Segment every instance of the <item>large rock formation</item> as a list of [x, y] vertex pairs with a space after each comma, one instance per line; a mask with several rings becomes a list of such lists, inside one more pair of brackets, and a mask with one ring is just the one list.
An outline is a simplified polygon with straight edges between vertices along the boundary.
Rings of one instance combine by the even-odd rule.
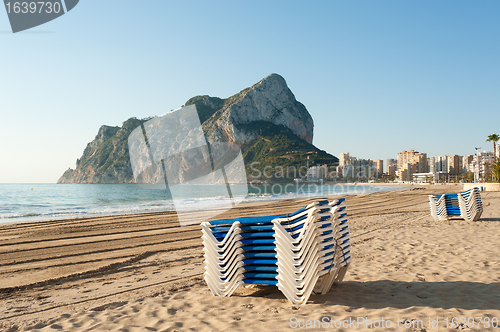
[[[237, 143], [241, 146], [246, 165], [258, 160], [259, 164], [288, 166], [303, 163], [306, 154], [314, 156], [316, 163], [335, 163], [337, 158], [313, 146], [313, 120], [304, 105], [297, 101], [281, 76], [277, 74], [271, 74], [256, 84], [226, 99], [207, 96], [196, 96], [186, 101], [186, 106], [195, 104], [208, 142], [228, 141]], [[94, 140], [88, 144], [81, 158], [77, 160], [77, 169], [68, 169], [61, 177], [57, 183], [130, 183], [134, 180], [129, 158], [127, 139], [131, 132], [142, 123], [148, 120], [131, 118], [123, 123], [122, 127], [102, 126]]]
[[203, 124], [204, 130], [208, 141], [235, 141], [243, 145], [255, 138], [255, 134], [251, 128], [251, 124], [258, 121], [263, 121], [287, 127], [298, 137], [311, 144], [313, 139], [313, 119], [303, 104], [297, 101], [283, 78], [277, 74], [271, 74], [253, 86], [244, 90], [237, 94], [224, 100], [207, 96], [198, 96], [187, 101], [186, 105], [195, 104], [199, 110], [205, 111], [207, 115], [213, 113]]

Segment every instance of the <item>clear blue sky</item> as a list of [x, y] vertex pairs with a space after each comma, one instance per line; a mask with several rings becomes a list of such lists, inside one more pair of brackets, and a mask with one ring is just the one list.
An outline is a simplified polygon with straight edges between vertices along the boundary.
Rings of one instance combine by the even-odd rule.
[[413, 149], [430, 155], [473, 154], [475, 146], [492, 151], [492, 144], [484, 141], [490, 133], [500, 134], [500, 1], [251, 1], [100, 1], [82, 0], [71, 12], [51, 22], [21, 33], [12, 34], [5, 9], [0, 8], [0, 182], [55, 182], [68, 167], [72, 168], [101, 125], [119, 125], [128, 118], [158, 115], [179, 107], [190, 97], [200, 94], [227, 97], [255, 83], [270, 73], [278, 73], [284, 77], [298, 100], [305, 104], [315, 122], [314, 145], [335, 155], [346, 151], [357, 157], [375, 159], [396, 158], [399, 151]]

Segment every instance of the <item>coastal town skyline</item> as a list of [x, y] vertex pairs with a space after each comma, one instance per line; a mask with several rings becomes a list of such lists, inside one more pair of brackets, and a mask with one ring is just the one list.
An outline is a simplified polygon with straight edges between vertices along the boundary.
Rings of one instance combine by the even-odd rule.
[[[394, 182], [430, 182], [449, 181], [458, 179], [462, 181], [472, 181], [468, 178], [464, 178], [464, 174], [469, 176], [473, 175], [473, 182], [486, 181], [495, 163], [500, 156], [500, 145], [497, 144], [498, 140], [490, 140], [494, 145], [494, 153], [485, 149], [477, 148], [476, 153], [463, 156], [455, 154], [431, 156], [426, 153], [413, 150], [404, 150], [396, 154], [398, 158], [376, 159], [366, 159], [351, 155], [349, 151], [339, 154], [339, 161], [337, 166], [322, 165], [318, 164], [308, 167], [307, 180], [336, 180], [365, 181], [377, 179]], [[497, 139], [499, 135], [493, 134], [492, 138]]]

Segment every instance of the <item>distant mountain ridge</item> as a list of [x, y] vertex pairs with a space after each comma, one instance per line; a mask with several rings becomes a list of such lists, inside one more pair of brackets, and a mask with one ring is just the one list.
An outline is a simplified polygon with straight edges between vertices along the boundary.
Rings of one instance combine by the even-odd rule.
[[[305, 166], [306, 155], [312, 156], [311, 163], [334, 165], [339, 159], [312, 145], [314, 124], [311, 116], [303, 104], [297, 101], [281, 76], [277, 74], [271, 74], [256, 84], [226, 99], [204, 95], [194, 97], [188, 100], [185, 105], [195, 105], [208, 143], [219, 142], [237, 142], [241, 147], [249, 179], [257, 179], [249, 172], [268, 166]], [[57, 183], [135, 183], [128, 153], [128, 137], [133, 130], [149, 119], [130, 118], [123, 123], [122, 127], [101, 126], [94, 140], [88, 143], [81, 157], [77, 160], [76, 169], [67, 169]]]

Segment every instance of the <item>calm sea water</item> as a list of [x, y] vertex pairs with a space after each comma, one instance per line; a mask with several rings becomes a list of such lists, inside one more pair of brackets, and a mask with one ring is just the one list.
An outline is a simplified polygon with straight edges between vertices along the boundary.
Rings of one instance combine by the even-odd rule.
[[[151, 212], [172, 211], [174, 208], [169, 191], [143, 189], [134, 184], [0, 184], [0, 223], [5, 223], [99, 216], [104, 215], [129, 214]], [[245, 199], [246, 202], [291, 199], [349, 194], [356, 194], [403, 189], [400, 187], [392, 186], [334, 185], [291, 185], [287, 186], [273, 185], [248, 186], [248, 194]], [[217, 200], [223, 199], [223, 197], [213, 197], [213, 190], [208, 186], [193, 186], [186, 188], [182, 202], [187, 205], [195, 204], [209, 207]]]

